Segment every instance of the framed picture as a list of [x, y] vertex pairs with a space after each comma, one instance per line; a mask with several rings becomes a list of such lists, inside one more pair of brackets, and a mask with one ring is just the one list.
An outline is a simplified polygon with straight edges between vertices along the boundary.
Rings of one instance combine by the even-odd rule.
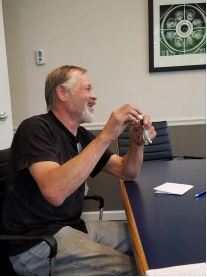
[[181, 70], [206, 69], [206, 0], [148, 0], [149, 24], [149, 72], [164, 71]]

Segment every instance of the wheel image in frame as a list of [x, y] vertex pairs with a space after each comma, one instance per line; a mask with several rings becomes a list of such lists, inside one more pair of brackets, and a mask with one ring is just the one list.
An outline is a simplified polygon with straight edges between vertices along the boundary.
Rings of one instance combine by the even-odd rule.
[[193, 4], [171, 5], [165, 5], [160, 6], [160, 56], [178, 55], [195, 54], [206, 53], [206, 14], [205, 12], [206, 6], [205, 2], [200, 4]]

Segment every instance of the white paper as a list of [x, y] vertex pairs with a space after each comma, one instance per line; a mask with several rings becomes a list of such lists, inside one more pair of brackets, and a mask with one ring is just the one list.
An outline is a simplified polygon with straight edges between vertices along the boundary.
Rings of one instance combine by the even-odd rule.
[[192, 188], [193, 186], [191, 185], [175, 183], [171, 183], [167, 182], [163, 184], [152, 189], [156, 190], [155, 191], [155, 193], [159, 193], [170, 194], [182, 195]]
[[197, 264], [191, 264], [178, 266], [162, 268], [160, 269], [154, 269], [146, 271], [145, 275], [148, 276], [206, 276], [206, 263], [199, 263]]

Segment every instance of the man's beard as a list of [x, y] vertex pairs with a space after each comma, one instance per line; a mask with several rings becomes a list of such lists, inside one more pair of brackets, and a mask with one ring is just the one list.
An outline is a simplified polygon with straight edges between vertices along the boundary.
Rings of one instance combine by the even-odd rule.
[[95, 114], [89, 111], [87, 104], [85, 102], [84, 106], [84, 109], [82, 114], [81, 117], [81, 123], [91, 123], [95, 121]]

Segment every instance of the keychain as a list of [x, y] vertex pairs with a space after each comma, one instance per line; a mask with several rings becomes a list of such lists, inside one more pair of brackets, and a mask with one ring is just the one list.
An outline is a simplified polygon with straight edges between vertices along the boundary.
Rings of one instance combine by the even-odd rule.
[[145, 145], [152, 144], [152, 141], [149, 136], [149, 131], [147, 130], [143, 127], [143, 137], [144, 143]]
[[145, 145], [152, 144], [152, 141], [149, 136], [149, 131], [145, 129], [144, 125], [143, 124], [143, 115], [139, 115], [141, 121], [140, 121], [143, 127], [143, 140]]

